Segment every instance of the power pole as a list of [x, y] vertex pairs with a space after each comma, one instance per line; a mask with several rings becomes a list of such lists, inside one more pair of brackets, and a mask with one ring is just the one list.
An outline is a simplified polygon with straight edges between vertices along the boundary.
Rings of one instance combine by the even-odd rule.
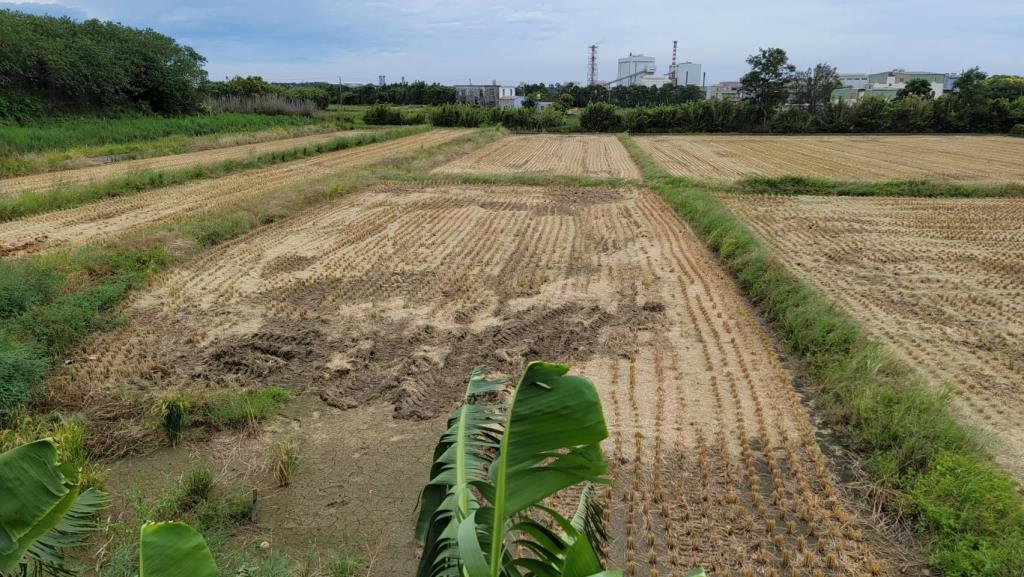
[[587, 80], [587, 84], [590, 86], [596, 85], [598, 81], [598, 64], [597, 57], [598, 45], [594, 44], [589, 47], [588, 71]]

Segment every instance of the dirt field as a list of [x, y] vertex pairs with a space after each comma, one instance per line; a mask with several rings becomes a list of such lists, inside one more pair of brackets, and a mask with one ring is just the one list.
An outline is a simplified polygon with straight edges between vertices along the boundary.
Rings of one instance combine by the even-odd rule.
[[639, 180], [642, 176], [625, 149], [614, 136], [598, 135], [514, 135], [493, 143], [437, 169], [438, 172], [499, 173], [519, 173], [526, 172], [610, 177]]
[[[430, 450], [474, 363], [511, 375], [531, 359], [564, 360], [595, 380], [602, 395], [611, 436], [606, 445], [613, 483], [603, 496], [608, 513], [611, 563], [634, 575], [668, 575], [702, 564], [714, 575], [834, 575], [898, 574], [901, 557], [870, 520], [853, 512], [817, 444], [816, 433], [787, 373], [745, 301], [699, 240], [657, 196], [633, 190], [459, 186], [385, 185], [345, 197], [221, 246], [169, 274], [128, 308], [129, 322], [115, 332], [98, 335], [49, 385], [52, 391], [89, 412], [125, 384], [151, 391], [178, 386], [207, 387], [285, 385], [305, 393], [270, 430], [291, 428], [304, 434], [303, 468], [290, 490], [272, 491], [258, 509], [253, 535], [273, 535], [275, 547], [302, 548], [345, 529], [356, 547], [386, 552], [375, 561], [373, 575], [407, 574], [417, 555], [411, 539], [415, 499], [428, 474]], [[266, 458], [266, 440], [234, 437], [118, 463], [112, 483], [137, 480], [156, 468], [182, 471], [191, 463], [214, 462], [229, 475], [270, 482], [258, 465]], [[135, 442], [108, 434], [105, 443]]]
[[875, 180], [914, 179], [991, 182], [1024, 181], [1024, 140], [1000, 136], [924, 135], [818, 136], [684, 135], [635, 137], [635, 141], [675, 176], [705, 179], [731, 180], [754, 175], [774, 177], [788, 175], [815, 176], [846, 180]]
[[819, 286], [845, 306], [876, 337], [917, 368], [936, 386], [951, 385], [958, 405], [971, 420], [989, 435], [1001, 463], [1024, 483], [1024, 199], [891, 199], [827, 197], [775, 197], [727, 196], [730, 207], [776, 248], [787, 265]]
[[219, 178], [153, 190], [129, 196], [113, 198], [73, 208], [0, 224], [0, 258], [41, 252], [64, 246], [88, 242], [124, 233], [139, 227], [222, 205], [291, 185], [297, 185], [342, 169], [370, 164], [397, 155], [410, 153], [422, 148], [439, 144], [469, 133], [470, 129], [434, 130], [426, 133], [348, 149]]
[[125, 176], [144, 171], [157, 171], [179, 169], [193, 166], [211, 164], [228, 160], [240, 160], [270, 152], [287, 150], [324, 143], [339, 138], [364, 134], [369, 131], [343, 131], [219, 148], [173, 155], [118, 162], [97, 166], [58, 171], [0, 180], [0, 197], [7, 196], [27, 190], [44, 190], [67, 186], [82, 185]]

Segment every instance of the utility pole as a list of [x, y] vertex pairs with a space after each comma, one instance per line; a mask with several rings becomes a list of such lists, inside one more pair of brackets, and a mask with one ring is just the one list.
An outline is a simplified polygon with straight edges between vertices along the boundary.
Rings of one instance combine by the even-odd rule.
[[594, 44], [589, 47], [588, 71], [587, 78], [587, 82], [588, 86], [596, 85], [598, 81], [598, 64], [597, 57], [598, 45]]

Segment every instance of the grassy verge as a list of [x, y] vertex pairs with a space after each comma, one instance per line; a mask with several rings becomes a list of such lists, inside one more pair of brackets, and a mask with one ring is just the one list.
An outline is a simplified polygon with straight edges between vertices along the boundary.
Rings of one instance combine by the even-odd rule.
[[849, 181], [839, 181], [821, 178], [792, 176], [772, 178], [766, 177], [750, 177], [737, 181], [735, 185], [739, 192], [756, 194], [795, 195], [875, 196], [919, 197], [926, 198], [980, 197], [1024, 197], [1024, 183], [1003, 183], [999, 184], [940, 182], [917, 180], [902, 180], [879, 182]]
[[216, 178], [240, 171], [256, 169], [294, 160], [417, 134], [430, 129], [425, 126], [387, 130], [354, 136], [343, 136], [328, 142], [280, 151], [270, 152], [240, 160], [228, 160], [216, 163], [192, 166], [182, 169], [162, 171], [147, 171], [94, 184], [55, 189], [46, 191], [28, 191], [0, 198], [0, 222], [63, 209], [71, 208], [106, 198], [124, 196], [156, 188], [182, 184], [197, 180]]
[[114, 118], [59, 118], [21, 125], [15, 124], [0, 126], [0, 158], [23, 153], [65, 149], [83, 146], [130, 143], [135, 141], [152, 140], [175, 135], [198, 136], [221, 133], [265, 129], [283, 126], [298, 126], [311, 123], [311, 118], [298, 116], [226, 113], [220, 114], [169, 117], [157, 116], [141, 116]]
[[889, 510], [913, 522], [930, 546], [930, 563], [948, 577], [975, 576], [1011, 577], [1024, 574], [1024, 502], [1009, 476], [998, 470], [972, 433], [954, 417], [945, 397], [934, 394], [916, 373], [867, 336], [860, 326], [831, 300], [789, 272], [770, 250], [707, 189], [693, 187], [669, 176], [625, 135], [622, 141], [644, 172], [651, 187], [671, 203], [716, 253], [794, 355], [802, 360], [807, 374], [820, 390], [816, 400], [827, 418], [853, 450], [862, 455]]
[[75, 168], [83, 164], [83, 160], [95, 158], [112, 157], [121, 161], [184, 153], [229, 146], [304, 136], [324, 132], [349, 129], [353, 125], [342, 120], [313, 118], [300, 125], [288, 124], [267, 129], [245, 130], [238, 132], [222, 132], [198, 136], [179, 134], [159, 138], [112, 144], [78, 146], [71, 148], [14, 154], [7, 157], [0, 157], [0, 178], [5, 178]]

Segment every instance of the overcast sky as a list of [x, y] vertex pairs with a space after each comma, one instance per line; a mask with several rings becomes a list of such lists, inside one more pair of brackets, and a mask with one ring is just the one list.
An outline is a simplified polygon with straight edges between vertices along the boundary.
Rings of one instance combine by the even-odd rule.
[[630, 52], [655, 56], [659, 74], [667, 72], [673, 40], [679, 40], [679, 59], [702, 63], [709, 83], [737, 79], [747, 69], [743, 59], [761, 47], [783, 47], [797, 67], [805, 68], [823, 60], [845, 72], [872, 72], [896, 68], [951, 72], [978, 65], [990, 73], [1024, 73], [1024, 0], [787, 0], [774, 2], [751, 0], [632, 1], [580, 0], [557, 1], [517, 0], [496, 3], [479, 0], [228, 0], [60, 0], [56, 4], [6, 2], [0, 8], [116, 21], [135, 27], [150, 27], [196, 49], [207, 58], [210, 78], [255, 74], [273, 81], [315, 80], [376, 83], [379, 73], [391, 81], [420, 79], [449, 83], [498, 81], [502, 83], [584, 81], [589, 44], [599, 43], [599, 78], [613, 80], [618, 58]]

